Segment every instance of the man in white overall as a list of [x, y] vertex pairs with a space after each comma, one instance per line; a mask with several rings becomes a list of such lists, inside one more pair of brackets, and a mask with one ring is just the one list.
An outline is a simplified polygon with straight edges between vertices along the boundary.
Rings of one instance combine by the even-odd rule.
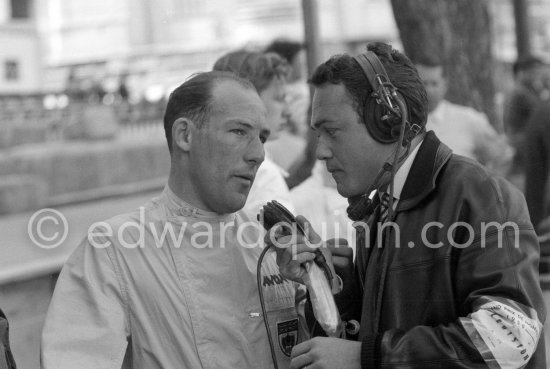
[[[43, 331], [41, 359], [44, 369], [118, 368], [130, 366], [136, 369], [173, 368], [272, 368], [273, 364], [256, 283], [256, 265], [262, 249], [263, 236], [258, 222], [251, 220], [241, 211], [257, 171], [264, 158], [263, 144], [269, 134], [266, 124], [266, 109], [251, 83], [225, 72], [209, 72], [197, 75], [185, 82], [170, 95], [164, 119], [165, 130], [171, 157], [171, 168], [168, 182], [162, 194], [137, 210], [93, 225], [88, 235], [68, 260], [59, 277]], [[263, 262], [262, 280], [273, 341], [280, 368], [287, 368], [292, 347], [302, 339], [295, 304], [297, 297], [295, 284], [281, 277], [272, 252]]]

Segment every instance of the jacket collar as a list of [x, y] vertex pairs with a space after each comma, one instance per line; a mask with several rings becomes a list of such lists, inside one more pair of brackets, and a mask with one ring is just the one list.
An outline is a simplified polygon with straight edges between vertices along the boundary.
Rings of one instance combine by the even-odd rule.
[[436, 186], [436, 180], [441, 170], [450, 158], [452, 154], [451, 150], [437, 138], [433, 131], [428, 131], [421, 145], [408, 175], [396, 211], [402, 211], [407, 210], [415, 206], [420, 202], [434, 190]]

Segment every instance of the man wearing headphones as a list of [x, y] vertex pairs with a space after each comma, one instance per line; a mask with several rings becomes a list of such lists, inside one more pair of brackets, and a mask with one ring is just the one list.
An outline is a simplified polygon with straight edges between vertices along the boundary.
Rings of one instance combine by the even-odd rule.
[[[368, 46], [366, 53], [355, 57], [337, 54], [318, 67], [311, 78], [314, 88], [312, 126], [318, 133], [317, 157], [325, 162], [337, 183], [338, 192], [349, 199], [348, 213], [357, 230], [357, 254], [354, 264], [349, 248], [323, 249], [328, 261], [331, 257], [345, 288], [335, 296], [343, 321], [358, 320], [360, 327], [357, 340], [317, 337], [295, 346], [292, 352], [291, 368], [478, 368], [546, 368], [542, 327], [546, 315], [538, 278], [539, 248], [522, 194], [503, 179], [493, 177], [475, 161], [456, 155], [431, 132], [425, 133], [427, 110], [426, 92], [416, 70], [409, 59], [386, 44], [376, 43]], [[301, 282], [306, 270], [303, 263], [314, 258], [308, 243], [297, 237], [298, 243], [295, 248], [278, 248], [278, 264], [283, 276]], [[314, 231], [309, 230], [308, 239], [318, 238]], [[276, 241], [284, 244], [290, 241], [281, 237]], [[308, 220], [298, 217], [306, 229]]]

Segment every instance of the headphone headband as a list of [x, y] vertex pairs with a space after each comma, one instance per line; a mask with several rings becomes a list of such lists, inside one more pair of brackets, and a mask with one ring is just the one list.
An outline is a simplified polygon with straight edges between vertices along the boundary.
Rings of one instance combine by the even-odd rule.
[[354, 60], [358, 63], [367, 79], [373, 91], [371, 94], [372, 99], [367, 99], [366, 105], [364, 106], [363, 117], [368, 130], [377, 141], [384, 143], [392, 143], [398, 141], [401, 125], [405, 124], [405, 139], [403, 143], [404, 147], [421, 130], [417, 124], [411, 125], [404, 116], [406, 109], [403, 98], [398, 96], [397, 89], [391, 82], [385, 69], [382, 63], [378, 57], [374, 52], [367, 50], [366, 53], [355, 56]]
[[401, 112], [397, 103], [397, 89], [391, 82], [383, 65], [375, 53], [371, 51], [367, 51], [365, 54], [361, 54], [355, 57], [354, 58], [361, 67], [368, 80], [370, 85], [373, 90], [372, 96], [376, 98], [377, 103], [384, 106], [388, 111], [394, 114], [397, 119], [401, 120]]
[[385, 81], [389, 83], [389, 78], [386, 71], [384, 67], [375, 53], [371, 51], [367, 51], [365, 54], [361, 54], [353, 58], [359, 63], [359, 64], [363, 70], [365, 75], [374, 91], [375, 92], [379, 90], [381, 83], [381, 78]]

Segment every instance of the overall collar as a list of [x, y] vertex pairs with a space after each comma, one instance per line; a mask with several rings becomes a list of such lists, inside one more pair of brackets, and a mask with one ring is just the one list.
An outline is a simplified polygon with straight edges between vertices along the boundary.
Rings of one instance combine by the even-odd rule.
[[191, 217], [206, 220], [223, 220], [232, 218], [235, 213], [227, 214], [220, 214], [204, 210], [194, 206], [182, 199], [174, 193], [167, 183], [160, 197], [161, 201], [173, 212], [178, 216]]

